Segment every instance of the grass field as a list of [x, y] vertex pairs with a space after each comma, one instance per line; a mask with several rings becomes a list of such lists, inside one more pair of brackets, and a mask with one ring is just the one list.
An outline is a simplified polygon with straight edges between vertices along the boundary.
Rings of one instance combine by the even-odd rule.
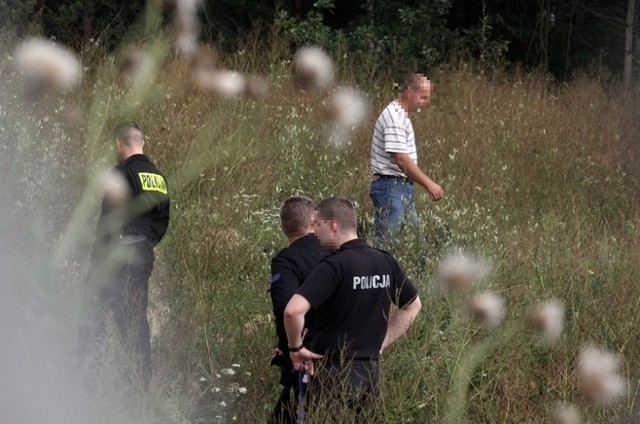
[[[375, 116], [395, 96], [392, 78], [371, 76], [365, 63], [355, 63], [346, 56], [337, 61], [337, 85], [356, 85], [370, 97], [371, 113], [340, 148], [328, 141], [328, 127], [323, 111], [326, 91], [298, 91], [290, 78], [292, 53], [276, 39], [250, 42], [233, 54], [219, 58], [219, 66], [266, 75], [270, 87], [267, 96], [258, 100], [222, 100], [193, 89], [188, 59], [163, 54], [168, 42], [161, 38], [142, 47], [156, 53], [158, 71], [152, 83], [130, 87], [120, 79], [114, 57], [97, 55], [89, 45], [81, 89], [63, 96], [49, 94], [26, 99], [11, 56], [14, 40], [8, 43], [0, 61], [0, 136], [3, 195], [1, 213], [4, 248], [0, 251], [6, 282], [1, 330], [8, 340], [20, 339], [7, 353], [5, 367], [17, 370], [2, 390], [14, 393], [4, 404], [19, 417], [22, 403], [31, 404], [32, 420], [6, 422], [37, 422], [40, 410], [47, 422], [186, 423], [264, 422], [277, 397], [277, 369], [268, 367], [275, 336], [268, 293], [269, 259], [286, 243], [277, 226], [277, 209], [284, 198], [299, 193], [318, 199], [336, 194], [354, 200], [363, 237], [372, 236], [373, 211], [368, 195], [370, 139]], [[388, 423], [414, 422], [525, 423], [550, 422], [552, 410], [561, 403], [577, 404], [586, 423], [638, 422], [640, 287], [638, 282], [640, 258], [639, 157], [640, 117], [635, 90], [627, 90], [602, 73], [580, 76], [565, 84], [553, 83], [546, 75], [498, 72], [488, 75], [461, 65], [433, 72], [434, 94], [431, 107], [413, 116], [421, 167], [445, 189], [446, 197], [436, 204], [418, 188], [417, 204], [425, 239], [406, 233], [393, 252], [420, 290], [424, 308], [407, 336], [384, 354], [382, 395]], [[97, 190], [88, 190], [93, 173], [113, 164], [109, 132], [113, 123], [129, 117], [141, 123], [147, 135], [147, 153], [167, 175], [173, 200], [170, 232], [156, 251], [157, 259], [152, 282], [151, 311], [154, 330], [154, 380], [146, 398], [134, 390], [121, 390], [113, 371], [122, 355], [115, 343], [105, 370], [101, 401], [90, 404], [68, 372], [76, 341], [77, 315], [99, 203]], [[507, 301], [504, 325], [490, 332], [461, 312], [461, 302], [438, 291], [437, 262], [458, 247], [490, 259], [494, 269], [480, 288], [498, 293]], [[580, 349], [589, 341], [621, 356], [620, 372], [629, 384], [626, 394], [607, 406], [591, 403], [578, 392], [575, 372]], [[538, 303], [554, 297], [565, 305], [565, 330], [556, 346], [541, 345], [522, 325], [524, 314]], [[310, 416], [309, 423], [324, 423], [320, 413]], [[53, 391], [58, 404], [44, 402]], [[26, 378], [40, 388], [22, 387]]]

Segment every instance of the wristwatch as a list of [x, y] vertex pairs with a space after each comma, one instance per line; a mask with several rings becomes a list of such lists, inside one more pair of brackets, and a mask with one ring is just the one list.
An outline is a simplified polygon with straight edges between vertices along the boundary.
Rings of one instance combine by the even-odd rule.
[[288, 346], [288, 351], [293, 353], [298, 352], [304, 347], [303, 344], [298, 345], [300, 346], [294, 347]]

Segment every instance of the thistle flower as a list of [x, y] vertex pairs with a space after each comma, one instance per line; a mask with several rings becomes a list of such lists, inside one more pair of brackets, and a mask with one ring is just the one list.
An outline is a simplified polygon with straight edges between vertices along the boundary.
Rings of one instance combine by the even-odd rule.
[[532, 330], [539, 334], [544, 342], [548, 344], [553, 344], [558, 341], [562, 333], [564, 326], [564, 306], [562, 302], [556, 299], [551, 299], [541, 303], [533, 310], [528, 313], [525, 318], [526, 325]]
[[581, 424], [581, 416], [580, 412], [576, 406], [568, 404], [560, 405], [555, 408], [552, 414], [553, 424]]
[[501, 324], [505, 316], [505, 303], [503, 298], [495, 293], [483, 293], [474, 297], [471, 303], [470, 308], [474, 318], [489, 328], [496, 328]]
[[334, 76], [334, 72], [333, 63], [330, 57], [321, 49], [317, 47], [302, 47], [295, 53], [294, 60], [295, 82], [302, 88], [310, 88], [315, 87], [325, 89], [331, 86]]
[[54, 89], [60, 91], [67, 91], [77, 86], [81, 78], [81, 65], [73, 53], [69, 50], [44, 39], [33, 38], [22, 42], [17, 46], [15, 53], [15, 62], [18, 69], [31, 85], [30, 91], [39, 92], [48, 89]]
[[626, 392], [626, 381], [616, 373], [620, 364], [618, 356], [594, 346], [587, 346], [582, 349], [578, 362], [577, 371], [578, 387], [586, 398], [593, 401], [604, 404], [611, 403]]
[[200, 5], [201, 0], [175, 0], [176, 10], [181, 13], [193, 15], [197, 14], [197, 9]]
[[197, 16], [197, 10], [200, 5], [200, 0], [175, 0], [174, 28], [175, 26], [175, 44], [178, 51], [187, 56], [193, 56], [198, 50], [197, 36], [199, 29], [199, 24]]
[[268, 84], [267, 79], [263, 77], [258, 75], [252, 75], [247, 78], [246, 83], [246, 96], [251, 98], [258, 99], [265, 97], [268, 91]]
[[216, 96], [229, 99], [239, 97], [243, 94], [246, 87], [246, 80], [244, 76], [238, 72], [225, 70], [216, 71], [212, 71], [201, 69], [195, 69], [192, 76], [192, 80], [195, 86], [200, 89]]
[[352, 128], [361, 124], [368, 113], [369, 105], [367, 98], [364, 93], [358, 90], [350, 88], [340, 88], [333, 93], [327, 108], [327, 115], [335, 124], [345, 128]]
[[477, 282], [487, 276], [491, 268], [490, 264], [486, 261], [472, 257], [472, 256], [461, 252], [457, 252], [446, 257], [438, 264], [438, 273], [442, 288], [448, 291], [459, 292], [464, 291], [470, 288]]
[[119, 59], [119, 67], [121, 75], [123, 75], [128, 82], [134, 84], [139, 84], [149, 79], [152, 73], [153, 64], [150, 56], [139, 49], [133, 48], [129, 48], [122, 53]]
[[124, 203], [129, 198], [130, 194], [127, 182], [122, 174], [109, 169], [103, 173], [101, 177], [101, 181], [105, 199], [112, 205], [119, 205]]

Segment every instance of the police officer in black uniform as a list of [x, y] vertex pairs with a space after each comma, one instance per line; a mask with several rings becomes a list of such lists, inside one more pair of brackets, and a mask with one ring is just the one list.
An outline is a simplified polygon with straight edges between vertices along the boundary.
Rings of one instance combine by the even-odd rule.
[[[318, 239], [313, 235], [311, 227], [315, 212], [315, 203], [307, 197], [296, 196], [286, 199], [280, 209], [280, 226], [288, 240], [290, 246], [280, 251], [271, 261], [271, 275], [270, 292], [275, 318], [278, 343], [275, 356], [271, 363], [281, 368], [280, 383], [283, 387], [278, 401], [269, 419], [270, 424], [281, 424], [295, 423], [297, 416], [297, 400], [302, 389], [302, 376], [293, 369], [293, 365], [287, 350], [287, 340], [283, 320], [284, 310], [288, 302], [310, 273], [327, 254], [322, 248]], [[306, 330], [304, 339], [308, 344], [314, 335], [314, 311], [309, 311], [304, 317], [304, 326]]]
[[96, 238], [91, 256], [88, 277], [87, 297], [79, 329], [79, 359], [89, 372], [84, 381], [89, 385], [95, 384], [95, 368], [99, 366], [100, 349], [106, 333], [105, 328], [107, 312], [110, 308], [123, 343], [136, 362], [128, 375], [146, 391], [151, 373], [151, 353], [149, 324], [147, 318], [148, 294], [148, 284], [154, 264], [154, 248], [163, 238], [167, 230], [169, 219], [170, 202], [165, 177], [143, 152], [144, 136], [140, 126], [131, 120], [115, 125], [113, 132], [116, 156], [119, 163], [111, 171], [105, 182], [105, 194], [96, 232]]
[[[324, 247], [335, 252], [320, 263], [294, 295], [285, 310], [285, 326], [291, 359], [297, 368], [308, 366], [310, 360], [322, 358], [316, 365], [316, 375], [310, 384], [310, 393], [316, 406], [322, 402], [327, 409], [322, 413], [328, 417], [333, 413], [340, 414], [342, 407], [355, 411], [356, 415], [367, 422], [379, 421], [381, 411], [376, 410], [379, 374], [379, 358], [383, 351], [406, 331], [421, 308], [421, 303], [415, 287], [407, 278], [394, 258], [386, 252], [370, 247], [366, 240], [357, 237], [355, 211], [350, 201], [343, 198], [328, 198], [320, 203], [313, 231]], [[315, 336], [308, 346], [301, 336], [304, 323], [304, 316], [312, 307], [316, 312]], [[399, 307], [389, 316], [391, 302]]]

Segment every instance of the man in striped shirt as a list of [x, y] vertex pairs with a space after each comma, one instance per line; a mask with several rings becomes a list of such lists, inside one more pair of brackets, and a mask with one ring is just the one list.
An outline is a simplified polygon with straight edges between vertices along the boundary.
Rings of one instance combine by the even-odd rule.
[[417, 153], [414, 132], [408, 113], [417, 111], [428, 104], [431, 96], [431, 82], [422, 74], [416, 73], [409, 76], [403, 86], [399, 97], [388, 105], [379, 116], [376, 122], [373, 135], [371, 151], [371, 171], [373, 175], [370, 191], [370, 195], [375, 209], [375, 229], [376, 237], [379, 241], [393, 236], [401, 224], [407, 221], [414, 225], [418, 223], [414, 199], [414, 182], [424, 187], [434, 200], [440, 200], [444, 195], [443, 189], [424, 173], [417, 165]]

